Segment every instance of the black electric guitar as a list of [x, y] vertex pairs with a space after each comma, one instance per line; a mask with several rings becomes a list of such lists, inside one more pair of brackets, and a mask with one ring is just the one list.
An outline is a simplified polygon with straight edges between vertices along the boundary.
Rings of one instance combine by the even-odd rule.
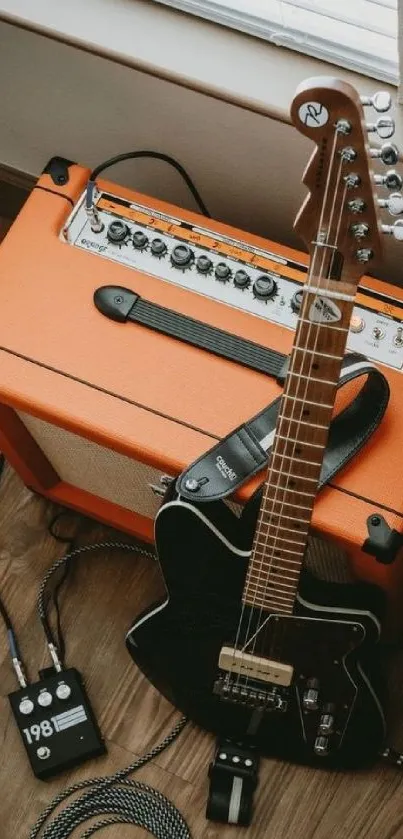
[[159, 511], [155, 528], [156, 545], [167, 597], [137, 618], [126, 638], [133, 659], [159, 691], [196, 723], [225, 737], [254, 742], [262, 753], [329, 766], [361, 766], [374, 759], [384, 741], [385, 723], [378, 687], [376, 645], [381, 631], [382, 599], [379, 591], [369, 586], [330, 584], [309, 576], [303, 565], [310, 523], [358, 281], [368, 263], [375, 264], [380, 252], [379, 223], [361, 102], [352, 86], [329, 78], [312, 79], [298, 88], [291, 109], [294, 125], [317, 145], [303, 178], [309, 192], [294, 224], [310, 250], [310, 271], [304, 292], [268, 470], [257, 518], [249, 504], [240, 519], [222, 502], [196, 506], [179, 498], [174, 488]]

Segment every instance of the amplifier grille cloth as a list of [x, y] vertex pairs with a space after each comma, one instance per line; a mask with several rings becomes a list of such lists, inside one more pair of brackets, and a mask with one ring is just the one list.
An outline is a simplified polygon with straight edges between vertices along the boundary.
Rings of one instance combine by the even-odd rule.
[[[146, 517], [154, 518], [161, 502], [161, 498], [155, 495], [151, 487], [155, 486], [161, 488], [160, 479], [163, 472], [98, 444], [76, 434], [22, 412], [17, 413], [62, 480], [89, 493]], [[310, 537], [306, 560], [307, 567], [317, 576], [326, 580], [338, 582], [348, 582], [351, 578], [346, 553], [340, 549], [338, 545], [316, 536]], [[238, 504], [228, 501], [228, 505], [238, 516], [242, 510]]]

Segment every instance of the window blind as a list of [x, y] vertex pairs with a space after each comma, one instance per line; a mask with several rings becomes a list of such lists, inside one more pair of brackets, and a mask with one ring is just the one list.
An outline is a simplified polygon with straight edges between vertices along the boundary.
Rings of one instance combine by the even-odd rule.
[[153, 0], [158, 2], [264, 39], [276, 45], [290, 48], [393, 84], [398, 84], [398, 3], [403, 0]]

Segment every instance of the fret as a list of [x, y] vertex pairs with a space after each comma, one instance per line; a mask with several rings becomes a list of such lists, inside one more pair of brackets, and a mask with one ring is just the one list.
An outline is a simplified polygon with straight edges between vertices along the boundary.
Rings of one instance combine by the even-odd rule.
[[[279, 548], [283, 554], [284, 553], [293, 554], [299, 556], [301, 555], [301, 551], [296, 551], [288, 549], [283, 548]], [[270, 547], [268, 543], [260, 541], [261, 540], [256, 539], [254, 543], [256, 545], [260, 545], [264, 547], [266, 549]]]
[[286, 584], [282, 582], [285, 581], [291, 581], [294, 585], [296, 581], [295, 577], [289, 577], [285, 575], [281, 575], [277, 572], [273, 571], [274, 576], [279, 576], [282, 584]]
[[[305, 347], [298, 346], [294, 346], [294, 350], [297, 352], [302, 352], [311, 355], [319, 356], [325, 358], [333, 359], [334, 360], [341, 361], [344, 359], [344, 355], [340, 356], [322, 352], [317, 349], [313, 349], [311, 350]], [[332, 405], [328, 407], [333, 407]]]
[[309, 381], [311, 383], [319, 383], [322, 385], [330, 385], [335, 386], [339, 384], [339, 379], [333, 381], [317, 378], [294, 371], [291, 369], [287, 375], [287, 379], [290, 377], [297, 377], [297, 378]]
[[[292, 544], [299, 545], [302, 547], [305, 547], [305, 542], [295, 540], [287, 538], [277, 535], [276, 535], [272, 538], [275, 538], [277, 542], [278, 541], [284, 541], [288, 544]], [[292, 531], [295, 532], [300, 532], [298, 531]]]
[[[317, 460], [303, 460], [302, 457], [294, 457], [290, 454], [284, 454], [281, 452], [273, 452], [272, 457], [272, 461], [276, 457], [282, 457], [287, 460], [291, 460], [295, 463], [302, 463], [306, 466], [321, 466], [322, 464]], [[305, 475], [296, 475], [292, 472], [283, 472], [283, 470], [276, 469], [270, 468], [270, 472], [278, 472], [282, 475], [289, 476], [292, 478], [302, 478], [307, 481], [316, 481], [316, 478], [305, 478]]]
[[[287, 604], [293, 602], [293, 594], [286, 595], [283, 593], [277, 593], [277, 591], [272, 591], [266, 590], [263, 594], [256, 590], [254, 593], [258, 596], [263, 598], [266, 594], [273, 598], [273, 597], [281, 603], [282, 602]], [[248, 592], [251, 587], [248, 583]], [[253, 584], [252, 586], [253, 589]]]
[[282, 401], [290, 399], [294, 402], [300, 402], [308, 405], [312, 405], [316, 407], [321, 408], [333, 409], [334, 405], [325, 403], [320, 403], [299, 397], [296, 397], [289, 394], [284, 393], [282, 397]]
[[268, 486], [271, 486], [277, 490], [288, 492], [293, 494], [306, 496], [315, 498], [316, 497], [316, 493], [312, 493], [302, 490], [301, 491], [297, 490], [290, 486], [283, 487], [277, 483], [272, 485], [268, 483]]
[[312, 327], [312, 326], [316, 329], [321, 328], [319, 329], [325, 328], [326, 330], [330, 330], [345, 333], [349, 333], [349, 327], [339, 327], [332, 324], [326, 323], [321, 323], [313, 322], [307, 319], [300, 317], [298, 322], [302, 323], [307, 324]]
[[296, 422], [300, 425], [304, 426], [308, 426], [311, 428], [316, 428], [324, 430], [328, 430], [329, 426], [328, 424], [324, 425], [325, 424], [318, 424], [307, 421], [304, 421], [296, 417], [289, 416], [282, 414], [278, 416], [278, 420], [283, 421]]
[[278, 605], [274, 603], [259, 599], [259, 601], [251, 600], [250, 602], [247, 597], [243, 597], [243, 602], [254, 607], [259, 608], [272, 614], [285, 615], [292, 614], [293, 608], [290, 606], [286, 607]]
[[[275, 469], [270, 466], [269, 474], [273, 473], [282, 475], [285, 477], [289, 477], [299, 479], [306, 481], [317, 483], [318, 478], [312, 478], [307, 476], [299, 475], [289, 472], [285, 473], [281, 470]], [[311, 465], [321, 466], [321, 463], [315, 463]]]
[[[270, 519], [275, 516], [281, 519], [284, 518], [288, 519], [294, 522], [303, 523], [309, 525], [310, 521], [310, 518], [306, 519], [283, 513], [280, 512], [270, 511], [269, 514]], [[263, 523], [268, 524], [268, 521]], [[274, 525], [277, 526], [279, 525]]]
[[280, 434], [276, 434], [275, 440], [281, 439], [287, 442], [296, 443], [301, 446], [307, 446], [321, 449], [322, 450], [324, 449], [324, 445], [320, 444], [316, 444], [309, 441], [301, 440], [284, 436]]
[[312, 506], [301, 505], [286, 501], [282, 499], [278, 499], [268, 498], [269, 504], [279, 504], [283, 506], [292, 507], [293, 509], [310, 510], [312, 509]]
[[[279, 592], [280, 599], [284, 600], [284, 602], [291, 602], [295, 594], [295, 590], [297, 581], [295, 581], [294, 585], [289, 587], [285, 590], [279, 589], [277, 583], [275, 589], [270, 589], [270, 587], [267, 587], [262, 584], [248, 583], [248, 590], [254, 589], [256, 595], [263, 596], [275, 594], [277, 598], [277, 592]], [[260, 593], [259, 589], [263, 589]]]
[[[284, 530], [300, 535], [302, 535], [300, 529], [294, 529], [285, 525], [281, 527], [283, 531]], [[278, 524], [262, 521], [262, 525], [266, 526], [268, 528], [278, 528]], [[277, 536], [278, 539], [281, 539], [281, 536]], [[297, 543], [300, 544], [306, 544], [304, 543]], [[266, 533], [266, 534], [270, 536], [270, 534]], [[262, 528], [259, 529], [262, 531]], [[262, 535], [265, 535], [263, 532]], [[309, 524], [308, 521], [307, 524]]]
[[304, 286], [304, 291], [308, 294], [320, 294], [321, 297], [325, 298], [333, 299], [337, 299], [345, 301], [355, 301], [355, 295], [351, 295], [341, 292], [333, 291], [327, 288], [323, 288], [319, 286], [311, 286], [309, 283]]
[[295, 577], [288, 577], [285, 582], [279, 575], [277, 580], [272, 580], [271, 575], [268, 581], [262, 581], [261, 577], [252, 576], [247, 578], [247, 583], [248, 587], [253, 586], [257, 588], [262, 588], [266, 591], [272, 590], [273, 591], [277, 591], [281, 594], [291, 594], [293, 593], [298, 582], [299, 574], [296, 574]]

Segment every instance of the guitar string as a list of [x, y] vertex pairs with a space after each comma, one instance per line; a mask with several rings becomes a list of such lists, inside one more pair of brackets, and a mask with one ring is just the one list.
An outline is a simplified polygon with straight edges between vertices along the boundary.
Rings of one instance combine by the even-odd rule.
[[[340, 228], [342, 219], [343, 205], [346, 198], [347, 188], [346, 184], [343, 194], [342, 199], [342, 203], [337, 224], [335, 242], [337, 242], [339, 237], [340, 232]], [[263, 628], [267, 626], [269, 619], [270, 615], [267, 615], [264, 620], [263, 624], [259, 627], [254, 634], [248, 641], [248, 645], [254, 640]], [[331, 257], [331, 261], [329, 267], [329, 275], [331, 275], [332, 268], [334, 263], [335, 256], [334, 251]], [[328, 287], [328, 283], [327, 286], [324, 286], [324, 292]], [[329, 280], [330, 276], [326, 278]], [[275, 635], [275, 629], [274, 631], [274, 637]], [[303, 398], [301, 401], [303, 402]]]
[[[276, 501], [280, 506], [280, 510], [277, 514], [277, 524], [274, 528], [274, 538], [269, 533], [269, 527], [262, 547], [261, 560], [257, 576], [258, 584], [262, 578], [263, 565], [268, 557], [269, 563], [263, 576], [263, 590], [259, 598], [261, 602], [258, 625], [262, 622], [263, 606], [270, 578], [270, 573], [276, 559], [276, 554], [280, 553], [278, 546], [278, 539], [282, 524], [286, 496], [289, 491], [290, 472], [288, 471], [284, 489], [282, 489], [282, 501], [277, 500], [279, 489], [279, 482], [281, 475], [277, 478], [274, 489], [274, 495], [270, 499], [272, 512]], [[298, 350], [302, 351], [301, 369], [303, 370], [307, 355], [306, 351], [311, 342], [311, 333], [314, 338], [314, 354], [317, 349], [318, 340], [321, 333], [321, 324], [320, 319], [316, 324], [309, 319], [309, 326], [306, 331], [305, 346], [300, 346], [300, 342], [304, 315], [309, 305], [309, 296], [312, 280], [315, 276], [315, 267], [313, 259], [301, 309], [301, 318], [293, 349], [292, 358]], [[343, 160], [340, 159], [327, 228], [325, 243], [321, 243], [323, 247], [319, 276], [323, 276], [327, 253], [326, 248], [332, 228]], [[333, 171], [337, 142], [339, 134], [336, 129], [333, 145], [321, 215], [318, 226], [316, 242], [322, 228]], [[292, 446], [291, 465], [294, 461], [296, 452], [299, 445], [298, 436], [300, 431], [302, 415], [299, 420], [294, 416], [297, 403], [293, 403], [289, 423], [294, 422], [298, 425], [295, 434], [295, 441]], [[305, 389], [302, 399], [306, 399], [311, 379], [312, 371], [310, 367], [305, 384]], [[278, 472], [283, 473], [285, 454], [284, 450], [280, 455], [281, 461]], [[269, 500], [270, 481], [270, 475], [265, 487], [265, 500]], [[274, 648], [277, 634], [275, 625], [272, 635], [270, 650]], [[257, 632], [254, 637], [252, 654], [254, 654], [258, 636], [261, 632]], [[330, 279], [327, 275], [323, 291], [328, 289]], [[284, 421], [280, 419], [280, 426], [276, 434], [279, 433]], [[258, 588], [255, 586], [254, 602], [256, 600]], [[316, 245], [314, 253], [320, 251], [320, 246]], [[299, 407], [302, 414], [303, 401]], [[270, 550], [266, 554], [270, 540]], [[288, 596], [283, 598], [286, 604]], [[289, 386], [284, 392], [289, 393]], [[268, 632], [268, 625], [266, 625], [266, 635]]]
[[[329, 188], [337, 141], [337, 134], [335, 134], [331, 158], [331, 164], [329, 168], [321, 210], [321, 214], [319, 224], [319, 229], [323, 222], [323, 218], [327, 200], [327, 195]], [[245, 611], [245, 603], [243, 603], [240, 619], [238, 626], [234, 647], [233, 664], [235, 663], [235, 652], [239, 643], [239, 639]], [[307, 280], [306, 287], [310, 286], [319, 249], [316, 245], [315, 247], [311, 262], [310, 269]], [[249, 613], [249, 619], [246, 631], [246, 638], [244, 646], [241, 652], [245, 650], [249, 643], [248, 636], [249, 636], [254, 606], [253, 603]], [[270, 483], [273, 466], [273, 461], [276, 455], [276, 446], [274, 442], [266, 486]], [[264, 491], [261, 507], [259, 512], [258, 523], [259, 528], [262, 522], [264, 502], [267, 500], [267, 493]], [[239, 686], [240, 675], [239, 673], [236, 683]], [[260, 608], [259, 623], [261, 620], [262, 608]], [[230, 672], [228, 672], [227, 684], [229, 684]], [[263, 558], [258, 573], [260, 574], [263, 562]], [[254, 604], [256, 601], [256, 592], [254, 598]], [[252, 562], [253, 560], [253, 548], [252, 550]], [[246, 681], [247, 685], [249, 680], [247, 677]], [[288, 392], [286, 387], [285, 396]]]

